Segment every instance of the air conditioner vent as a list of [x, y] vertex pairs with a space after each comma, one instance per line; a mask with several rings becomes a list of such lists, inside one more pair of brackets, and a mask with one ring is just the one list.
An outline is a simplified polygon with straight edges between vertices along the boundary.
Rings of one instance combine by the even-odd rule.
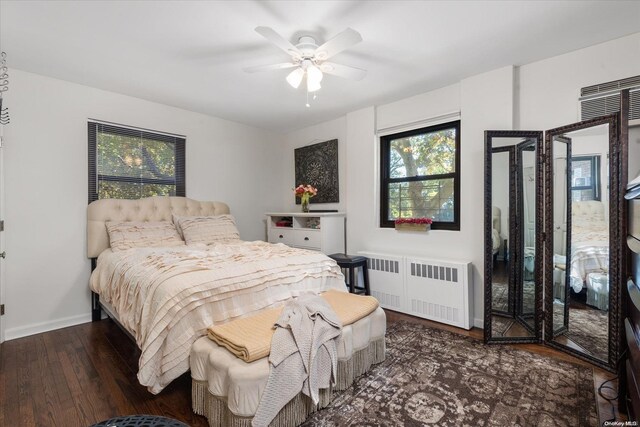
[[587, 87], [581, 89], [581, 120], [586, 120], [615, 113], [620, 110], [620, 90], [629, 89], [629, 120], [640, 119], [640, 76], [636, 76], [629, 78], [600, 84]]
[[594, 85], [582, 88], [581, 91], [581, 96], [583, 97], [591, 95], [600, 94], [608, 92], [616, 91], [618, 92], [625, 89], [631, 89], [635, 88], [640, 87], [640, 75], [632, 77], [618, 80]]

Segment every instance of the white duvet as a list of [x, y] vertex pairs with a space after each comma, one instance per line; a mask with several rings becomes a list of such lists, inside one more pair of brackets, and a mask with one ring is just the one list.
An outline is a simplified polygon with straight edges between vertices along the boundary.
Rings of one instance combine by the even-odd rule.
[[319, 293], [331, 289], [345, 290], [344, 277], [336, 263], [325, 255], [318, 252], [291, 248], [281, 244], [271, 244], [259, 241], [253, 242], [232, 241], [210, 246], [190, 246], [166, 248], [139, 248], [116, 252], [107, 249], [100, 256], [90, 280], [91, 289], [114, 308], [122, 324], [135, 338], [142, 353], [139, 362], [138, 380], [154, 394], [159, 392], [174, 379], [189, 369], [188, 359], [192, 342], [206, 334], [206, 328], [217, 323], [221, 323], [281, 304], [286, 300], [307, 292]]
[[570, 284], [575, 292], [580, 292], [587, 278], [588, 274], [593, 273], [608, 273], [609, 267], [609, 231], [607, 222], [599, 220], [575, 220], [571, 227], [571, 236], [572, 244], [571, 249]]

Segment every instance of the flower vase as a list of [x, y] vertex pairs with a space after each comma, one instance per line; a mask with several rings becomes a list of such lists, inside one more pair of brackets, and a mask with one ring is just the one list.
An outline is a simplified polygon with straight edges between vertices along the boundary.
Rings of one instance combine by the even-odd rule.
[[309, 202], [310, 198], [308, 194], [303, 194], [301, 197], [301, 204], [302, 212], [306, 213], [309, 212]]

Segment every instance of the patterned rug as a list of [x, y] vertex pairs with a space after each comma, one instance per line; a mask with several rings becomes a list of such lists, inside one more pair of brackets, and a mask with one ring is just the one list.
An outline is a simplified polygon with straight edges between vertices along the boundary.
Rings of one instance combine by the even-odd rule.
[[[508, 285], [505, 283], [499, 283], [497, 282], [492, 284], [492, 301], [493, 309], [495, 310], [508, 311]], [[534, 282], [526, 281], [523, 285], [523, 306], [527, 312], [533, 312], [535, 305], [535, 286]]]
[[[492, 305], [494, 310], [498, 310], [506, 312], [508, 308], [508, 284], [496, 282], [492, 284]], [[492, 331], [492, 336], [497, 337], [506, 336], [509, 330], [514, 324], [515, 320], [507, 317], [493, 316]], [[523, 285], [523, 307], [529, 313], [533, 313], [535, 305], [535, 283], [527, 281]], [[530, 327], [534, 328], [535, 319], [531, 316], [527, 321]], [[519, 329], [524, 331], [524, 328]]]
[[[564, 335], [569, 339], [583, 348], [594, 356], [604, 361], [608, 360], [608, 312], [591, 307], [582, 305], [585, 308], [575, 308], [571, 306], [569, 313], [569, 329]], [[498, 283], [492, 283], [493, 293], [493, 308], [506, 311], [508, 294], [506, 284]], [[494, 316], [492, 327], [493, 336], [505, 336], [515, 321], [511, 318]], [[525, 282], [523, 289], [523, 295], [525, 307], [534, 307], [534, 286], [532, 282]], [[563, 324], [563, 303], [557, 300], [554, 303], [554, 324], [557, 327]]]
[[[586, 306], [583, 308], [574, 308], [572, 305], [569, 309], [569, 329], [563, 334], [569, 339], [583, 348], [599, 359], [606, 361], [608, 360], [608, 312]], [[554, 302], [554, 326], [562, 325], [563, 310], [564, 304]]]
[[398, 322], [390, 326], [387, 332], [387, 360], [357, 380], [351, 388], [336, 395], [329, 407], [313, 414], [303, 425], [308, 426], [419, 426], [426, 425], [455, 426], [598, 426], [593, 383], [593, 373], [591, 369], [500, 345], [484, 345], [482, 341], [408, 322]]

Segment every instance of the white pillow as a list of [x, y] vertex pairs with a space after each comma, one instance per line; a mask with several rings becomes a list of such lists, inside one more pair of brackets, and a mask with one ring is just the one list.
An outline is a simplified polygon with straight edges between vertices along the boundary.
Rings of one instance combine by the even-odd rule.
[[223, 241], [234, 240], [240, 240], [239, 232], [236, 226], [234, 217], [231, 215], [205, 216], [199, 216], [181, 217], [173, 215], [173, 219], [175, 224], [182, 234], [184, 239], [188, 245], [197, 243], [210, 244]]
[[118, 222], [108, 221], [106, 227], [109, 235], [111, 250], [118, 251], [139, 247], [167, 247], [184, 246], [185, 243], [178, 233], [175, 226], [170, 221], [154, 222]]

